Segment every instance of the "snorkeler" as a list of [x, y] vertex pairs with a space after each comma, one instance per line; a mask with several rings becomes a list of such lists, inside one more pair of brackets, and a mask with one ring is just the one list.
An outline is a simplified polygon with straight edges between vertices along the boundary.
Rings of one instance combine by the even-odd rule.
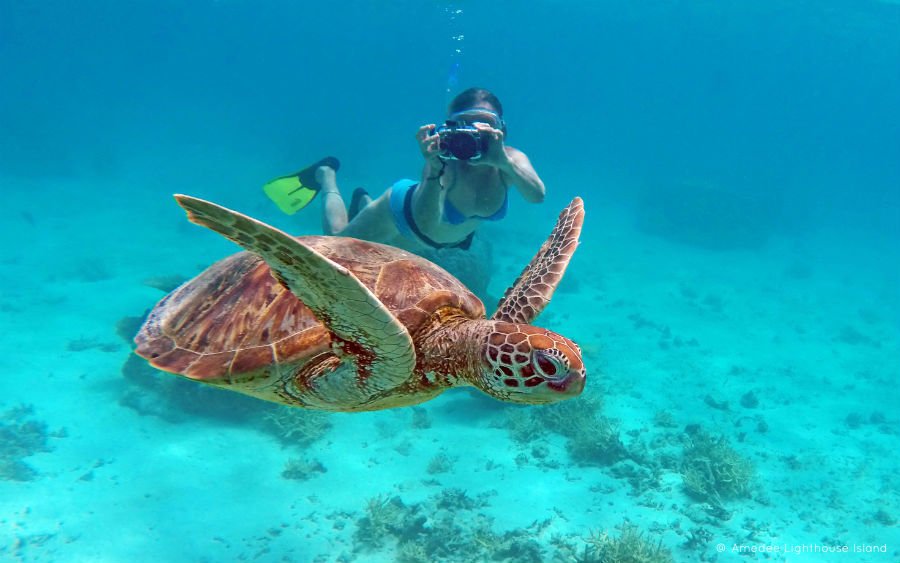
[[267, 194], [277, 181], [301, 195], [303, 207], [320, 191], [323, 201], [323, 229], [326, 234], [359, 238], [411, 249], [469, 249], [475, 232], [482, 221], [495, 221], [503, 218], [508, 211], [508, 188], [513, 185], [526, 201], [537, 203], [543, 201], [545, 194], [544, 184], [523, 152], [505, 145], [506, 127], [501, 103], [494, 94], [485, 89], [471, 88], [457, 95], [450, 104], [448, 118], [443, 125], [427, 124], [419, 128], [416, 137], [425, 162], [420, 180], [399, 180], [374, 201], [361, 187], [355, 191], [348, 211], [336, 183], [337, 161], [332, 156], [322, 160], [300, 173], [275, 180], [267, 185]]

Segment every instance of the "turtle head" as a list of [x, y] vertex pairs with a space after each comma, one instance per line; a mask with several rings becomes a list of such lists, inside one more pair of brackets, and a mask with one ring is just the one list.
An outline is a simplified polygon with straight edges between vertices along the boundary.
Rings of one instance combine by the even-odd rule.
[[577, 396], [581, 393], [585, 385], [586, 371], [582, 360], [580, 348], [571, 340], [553, 332], [525, 324], [495, 321], [484, 342], [480, 374], [475, 383], [478, 388], [500, 400], [525, 404], [539, 404], [555, 402]]

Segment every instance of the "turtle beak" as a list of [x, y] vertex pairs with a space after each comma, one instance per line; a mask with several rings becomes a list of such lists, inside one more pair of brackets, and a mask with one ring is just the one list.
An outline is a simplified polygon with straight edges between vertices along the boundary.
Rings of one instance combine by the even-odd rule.
[[569, 370], [566, 375], [561, 378], [550, 381], [546, 384], [548, 388], [563, 396], [556, 399], [560, 400], [573, 397], [580, 395], [584, 388], [586, 380], [586, 374], [584, 370]]

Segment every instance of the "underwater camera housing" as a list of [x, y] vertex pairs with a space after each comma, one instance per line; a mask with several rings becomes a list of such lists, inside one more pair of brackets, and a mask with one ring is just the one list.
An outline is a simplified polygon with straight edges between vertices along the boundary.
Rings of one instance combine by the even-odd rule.
[[439, 137], [439, 157], [446, 160], [476, 160], [482, 157], [485, 147], [484, 140], [480, 131], [475, 127], [464, 122], [449, 120], [435, 130]]

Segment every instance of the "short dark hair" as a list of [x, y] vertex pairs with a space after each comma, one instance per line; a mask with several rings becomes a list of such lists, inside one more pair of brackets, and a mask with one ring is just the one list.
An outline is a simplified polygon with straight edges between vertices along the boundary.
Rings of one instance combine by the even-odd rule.
[[503, 114], [502, 104], [499, 100], [493, 93], [486, 89], [474, 87], [466, 90], [460, 93], [454, 98], [450, 104], [448, 113], [453, 114], [471, 108], [477, 104], [482, 103], [490, 104], [496, 111], [498, 115], [502, 118]]

